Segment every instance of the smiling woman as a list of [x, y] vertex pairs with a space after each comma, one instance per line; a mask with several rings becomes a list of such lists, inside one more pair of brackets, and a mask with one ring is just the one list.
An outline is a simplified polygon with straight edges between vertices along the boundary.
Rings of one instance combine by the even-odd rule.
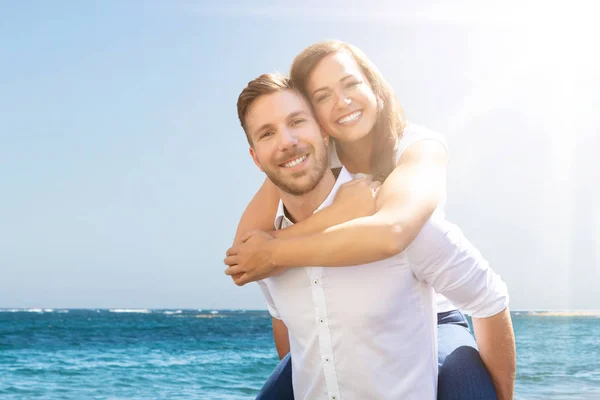
[[351, 172], [364, 172], [372, 174], [376, 179], [383, 181], [396, 166], [394, 151], [406, 125], [404, 113], [391, 87], [375, 66], [361, 50], [349, 44], [337, 41], [316, 43], [297, 56], [291, 68], [291, 77], [295, 84], [310, 101], [321, 125], [328, 134], [337, 140], [346, 143], [338, 148], [338, 155], [344, 166]]

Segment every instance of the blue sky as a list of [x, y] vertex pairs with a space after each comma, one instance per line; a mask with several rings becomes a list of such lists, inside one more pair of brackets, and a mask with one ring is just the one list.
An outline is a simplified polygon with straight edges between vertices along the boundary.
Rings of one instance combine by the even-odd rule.
[[338, 2], [326, 7], [313, 3], [251, 2], [184, 1], [168, 2], [20, 2], [3, 6], [0, 15], [0, 212], [0, 307], [133, 307], [264, 308], [257, 286], [236, 287], [223, 274], [222, 258], [232, 238], [240, 214], [263, 178], [252, 162], [234, 109], [238, 94], [247, 82], [263, 72], [287, 71], [293, 56], [315, 41], [336, 37], [359, 46], [373, 59], [397, 91], [410, 119], [445, 134], [450, 146], [448, 216], [466, 232], [510, 286], [513, 308], [600, 308], [600, 244], [599, 177], [595, 159], [598, 150], [599, 60], [591, 48], [596, 28], [582, 22], [582, 14], [575, 13], [575, 24], [555, 24], [547, 9], [503, 7], [503, 13], [485, 12], [462, 1], [460, 8], [417, 2], [372, 2], [367, 10], [360, 2]]

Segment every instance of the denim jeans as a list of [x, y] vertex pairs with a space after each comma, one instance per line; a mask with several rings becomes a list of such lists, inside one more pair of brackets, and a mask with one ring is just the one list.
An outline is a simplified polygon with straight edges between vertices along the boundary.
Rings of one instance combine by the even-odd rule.
[[488, 371], [480, 357], [475, 340], [471, 333], [467, 319], [460, 311], [457, 310], [438, 314], [438, 400], [497, 400], [495, 389]]
[[[439, 368], [438, 381], [438, 400], [497, 400], [493, 383], [489, 374], [479, 355], [476, 343], [470, 331], [468, 321], [460, 311], [451, 311], [438, 314], [438, 364]], [[291, 358], [289, 353], [280, 362], [264, 385], [256, 399], [261, 400], [293, 400]]]

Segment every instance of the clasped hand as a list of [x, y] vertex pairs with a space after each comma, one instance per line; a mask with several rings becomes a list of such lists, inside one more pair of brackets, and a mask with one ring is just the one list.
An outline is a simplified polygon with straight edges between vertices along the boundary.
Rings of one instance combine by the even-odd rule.
[[276, 267], [272, 260], [273, 246], [276, 242], [271, 234], [261, 231], [250, 231], [241, 238], [241, 242], [235, 245], [227, 250], [224, 262], [229, 267], [225, 270], [225, 274], [231, 276], [236, 285], [241, 286], [251, 282], [261, 280], [273, 275], [281, 270]]

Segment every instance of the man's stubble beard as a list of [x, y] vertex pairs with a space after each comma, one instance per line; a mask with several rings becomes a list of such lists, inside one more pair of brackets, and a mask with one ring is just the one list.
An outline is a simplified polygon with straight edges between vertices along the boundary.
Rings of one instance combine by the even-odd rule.
[[[321, 151], [321, 156], [316, 159], [316, 166], [311, 170], [302, 174], [311, 176], [310, 177], [309, 183], [302, 187], [294, 184], [294, 180], [301, 177], [291, 177], [288, 182], [281, 178], [279, 173], [275, 173], [265, 172], [271, 181], [278, 187], [285, 192], [295, 196], [300, 196], [310, 192], [317, 186], [322, 179], [328, 167], [328, 159], [327, 148], [325, 147]], [[316, 153], [312, 154], [316, 157]]]

